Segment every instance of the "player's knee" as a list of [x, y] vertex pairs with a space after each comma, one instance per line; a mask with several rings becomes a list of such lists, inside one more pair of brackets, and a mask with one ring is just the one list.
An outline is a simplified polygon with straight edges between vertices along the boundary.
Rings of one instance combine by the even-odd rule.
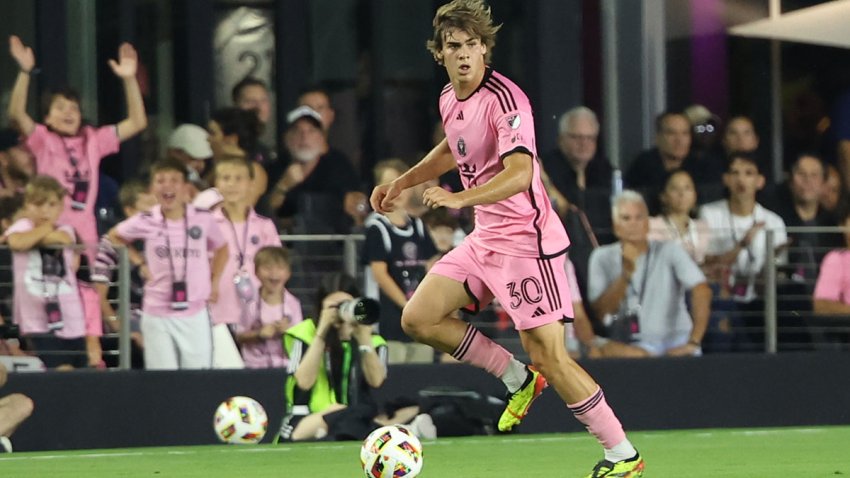
[[426, 333], [425, 330], [430, 321], [430, 317], [426, 314], [409, 307], [405, 307], [402, 314], [401, 321], [402, 328], [405, 333], [412, 338], [417, 338], [421, 337]]

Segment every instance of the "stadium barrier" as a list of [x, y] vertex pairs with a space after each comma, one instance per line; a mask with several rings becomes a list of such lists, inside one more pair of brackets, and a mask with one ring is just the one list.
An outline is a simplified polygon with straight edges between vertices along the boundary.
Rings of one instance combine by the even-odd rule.
[[[811, 268], [810, 261], [805, 260], [807, 254], [824, 255], [829, 249], [824, 247], [806, 248], [794, 243], [780, 251], [792, 259], [786, 262], [770, 261], [756, 281], [757, 288], [763, 292], [763, 309], [713, 310], [715, 314], [724, 314], [730, 320], [732, 331], [736, 335], [757, 338], [737, 347], [736, 351], [775, 353], [781, 351], [830, 350], [850, 350], [850, 317], [832, 316], [817, 316], [811, 312], [811, 295], [816, 277], [812, 273], [800, 275], [797, 271]], [[360, 254], [364, 237], [360, 234], [346, 235], [282, 235], [281, 239], [291, 251], [292, 275], [288, 288], [301, 299], [305, 317], [315, 314], [314, 295], [316, 286], [323, 273], [342, 270], [356, 277], [364, 287], [364, 292], [370, 288]], [[115, 278], [109, 285], [115, 288], [110, 300], [122, 325], [118, 334], [105, 333], [105, 343], [119, 346], [104, 349], [104, 357], [117, 357], [116, 366], [122, 369], [130, 369], [130, 273], [128, 257], [125, 248], [118, 248], [119, 264]], [[521, 358], [527, 359], [511, 321], [499, 307], [491, 307], [477, 315], [467, 318], [485, 333]], [[0, 300], [5, 306], [0, 309], [7, 320], [11, 317], [11, 263], [0, 263], [0, 272], [9, 278], [5, 281], [0, 278]], [[823, 238], [832, 235], [835, 243], [844, 240], [833, 236], [845, 233], [841, 227], [796, 227], [786, 229], [789, 234], [813, 234]], [[772, 239], [776, 232], [768, 230], [765, 236], [765, 247], [770, 257], [776, 253]]]
[[[833, 352], [773, 354], [729, 354], [695, 358], [585, 361], [581, 362], [604, 389], [607, 398], [628, 431], [703, 428], [806, 426], [850, 424], [850, 388], [835, 377], [843, 377], [850, 368], [850, 354]], [[269, 414], [269, 432], [263, 442], [268, 443], [280, 423], [283, 410], [283, 387], [285, 372], [281, 369], [233, 371], [221, 370], [164, 372], [114, 371], [106, 373], [87, 370], [73, 373], [10, 374], [9, 382], [0, 393], [24, 392], [35, 401], [35, 413], [13, 435], [16, 451], [210, 444], [217, 442], [212, 427], [214, 411], [220, 402], [233, 395], [247, 395], [261, 402]], [[418, 390], [432, 386], [453, 387], [501, 397], [505, 390], [498, 380], [477, 369], [464, 365], [397, 365], [389, 368], [388, 380], [378, 392], [379, 401], [401, 396], [415, 396]], [[552, 390], [546, 391], [517, 431], [521, 433], [577, 432], [584, 430]]]

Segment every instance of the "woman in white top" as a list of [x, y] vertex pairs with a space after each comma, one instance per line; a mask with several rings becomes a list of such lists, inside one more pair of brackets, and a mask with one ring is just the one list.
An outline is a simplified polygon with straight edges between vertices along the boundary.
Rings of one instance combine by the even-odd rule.
[[679, 169], [672, 172], [668, 176], [660, 196], [662, 211], [661, 215], [650, 218], [650, 226], [649, 239], [658, 241], [675, 240], [679, 242], [698, 265], [703, 265], [710, 240], [711, 231], [707, 223], [701, 219], [695, 219], [691, 216], [695, 210], [697, 201], [697, 194], [695, 185], [691, 176], [687, 171]]

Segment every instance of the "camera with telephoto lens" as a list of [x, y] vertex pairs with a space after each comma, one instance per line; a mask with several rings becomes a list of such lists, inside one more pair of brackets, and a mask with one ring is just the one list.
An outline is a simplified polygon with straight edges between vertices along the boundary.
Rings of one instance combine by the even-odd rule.
[[15, 339], [19, 338], [20, 331], [18, 325], [14, 324], [0, 324], [0, 340], [9, 339]]
[[369, 298], [361, 297], [356, 298], [339, 303], [338, 310], [339, 316], [343, 321], [355, 322], [364, 325], [371, 325], [375, 323], [379, 320], [380, 308], [378, 301]]

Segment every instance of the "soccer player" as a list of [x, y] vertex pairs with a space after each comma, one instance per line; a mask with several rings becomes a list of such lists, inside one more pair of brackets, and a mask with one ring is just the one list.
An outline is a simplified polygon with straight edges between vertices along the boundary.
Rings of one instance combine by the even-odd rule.
[[[499, 26], [493, 25], [489, 8], [480, 0], [455, 0], [439, 8], [433, 21], [434, 31], [428, 47], [437, 62], [446, 68], [450, 82], [442, 91], [439, 102], [446, 138], [405, 174], [372, 190], [371, 203], [376, 212], [387, 213], [400, 192], [458, 167], [465, 190], [453, 193], [434, 186], [424, 192], [424, 203], [431, 207], [475, 207], [475, 229], [463, 242], [434, 265], [405, 307], [401, 320], [406, 334], [501, 378], [510, 392], [508, 408], [498, 423], [501, 431], [517, 425], [548, 380], [575, 415], [604, 446], [604, 456], [588, 477], [641, 477], [645, 466], [607, 402], [598, 384], [566, 354], [563, 322], [573, 314], [565, 271], [565, 253], [570, 242], [544, 191], [539, 163], [536, 157], [533, 119], [528, 98], [511, 80], [487, 67]], [[471, 325], [450, 317], [452, 311], [471, 304], [476, 311], [495, 297], [508, 311], [536, 369], [529, 369]]]

